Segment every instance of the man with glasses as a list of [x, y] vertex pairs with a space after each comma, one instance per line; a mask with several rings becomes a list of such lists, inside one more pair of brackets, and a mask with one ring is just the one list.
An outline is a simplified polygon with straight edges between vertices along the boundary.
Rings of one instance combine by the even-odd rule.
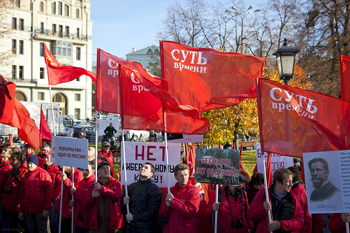
[[113, 161], [113, 155], [111, 151], [110, 150], [110, 143], [106, 141], [102, 143], [102, 150], [98, 152], [98, 157], [97, 155], [98, 162], [102, 162], [105, 158], [107, 160], [110, 165], [113, 175], [114, 176]]

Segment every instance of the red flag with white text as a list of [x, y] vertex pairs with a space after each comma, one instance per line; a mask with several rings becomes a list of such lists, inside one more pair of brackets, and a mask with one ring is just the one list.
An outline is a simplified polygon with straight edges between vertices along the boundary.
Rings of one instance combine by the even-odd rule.
[[231, 106], [238, 104], [246, 98], [256, 98], [256, 87], [255, 78], [261, 78], [264, 59], [239, 53], [229, 53], [207, 48], [196, 48], [169, 41], [161, 41], [160, 45], [161, 49], [162, 78], [168, 82], [168, 93], [176, 98], [181, 105], [188, 105], [202, 111]]
[[350, 102], [350, 57], [348, 56], [344, 56], [340, 55], [340, 64], [341, 82], [341, 98], [345, 100]]
[[310, 91], [286, 85], [273, 81], [265, 79], [258, 79], [258, 101], [260, 132], [262, 151], [297, 157], [301, 158], [303, 153], [308, 152], [343, 150], [348, 150], [350, 147], [350, 103], [341, 99]]
[[69, 66], [61, 65], [55, 58], [51, 53], [47, 47], [45, 43], [44, 46], [44, 54], [45, 62], [47, 66], [47, 70], [48, 78], [49, 85], [56, 85], [72, 81], [83, 75], [89, 76], [92, 80], [92, 81], [96, 83], [96, 74], [85, 69], [80, 67]]

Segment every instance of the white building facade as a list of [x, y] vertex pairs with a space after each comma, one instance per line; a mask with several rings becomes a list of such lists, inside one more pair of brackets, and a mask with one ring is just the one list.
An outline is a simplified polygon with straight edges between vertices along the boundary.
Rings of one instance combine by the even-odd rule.
[[[49, 103], [50, 99], [46, 65], [44, 59], [44, 43], [48, 47], [60, 64], [81, 67], [91, 71], [92, 57], [92, 21], [90, 21], [90, 1], [86, 0], [16, 0], [13, 6], [9, 8], [6, 16], [6, 20], [0, 21], [0, 31], [5, 32], [3, 37], [0, 40], [0, 53], [7, 53], [8, 60], [0, 62], [0, 73], [7, 79], [17, 84], [16, 97], [21, 101], [44, 103]], [[78, 79], [67, 83], [52, 86], [52, 100], [60, 106], [60, 113], [66, 115], [70, 115], [77, 119], [82, 119], [91, 118], [91, 77], [82, 76]]]

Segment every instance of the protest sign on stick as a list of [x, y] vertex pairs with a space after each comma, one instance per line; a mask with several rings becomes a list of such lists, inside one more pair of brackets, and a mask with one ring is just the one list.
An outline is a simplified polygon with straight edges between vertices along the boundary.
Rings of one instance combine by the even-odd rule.
[[76, 139], [64, 137], [59, 137], [55, 136], [57, 137], [53, 137], [55, 141], [55, 152], [54, 150], [55, 158], [55, 164], [58, 166], [66, 166], [82, 168], [88, 168], [88, 140], [86, 139]]

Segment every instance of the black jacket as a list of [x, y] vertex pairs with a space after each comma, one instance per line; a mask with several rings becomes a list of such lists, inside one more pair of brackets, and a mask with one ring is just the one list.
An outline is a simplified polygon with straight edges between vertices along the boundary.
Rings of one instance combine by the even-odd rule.
[[104, 132], [108, 137], [112, 137], [115, 135], [113, 134], [117, 132], [115, 128], [112, 126], [108, 126], [104, 131]]
[[[132, 184], [128, 186], [128, 193], [130, 200], [129, 209], [133, 216], [133, 221], [129, 222], [127, 226], [136, 229], [152, 229], [157, 224], [158, 218], [158, 210], [159, 210], [163, 193], [159, 187], [150, 179], [144, 181], [139, 181]], [[123, 198], [122, 199], [122, 203], [125, 215], [126, 213], [126, 206], [123, 202]], [[125, 198], [125, 193], [123, 193], [123, 197]]]

